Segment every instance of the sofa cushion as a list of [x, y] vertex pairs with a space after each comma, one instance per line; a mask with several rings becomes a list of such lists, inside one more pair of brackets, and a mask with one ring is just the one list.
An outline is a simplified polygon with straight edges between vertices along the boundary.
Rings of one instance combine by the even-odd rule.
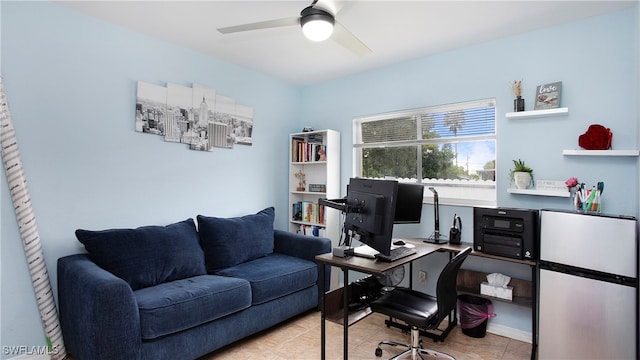
[[153, 339], [187, 329], [225, 316], [249, 307], [251, 303], [251, 290], [249, 284], [246, 280], [212, 275], [203, 275], [161, 284], [156, 286], [138, 290], [134, 292], [139, 308], [142, 339]]
[[85, 247], [91, 259], [101, 267], [126, 281], [133, 290], [156, 285], [165, 282], [206, 274], [204, 262], [204, 254], [199, 244], [199, 239], [193, 219], [188, 219], [177, 223], [165, 226], [147, 226], [134, 229], [114, 229], [98, 231], [93, 231], [78, 229], [75, 233], [77, 238]]
[[251, 285], [252, 301], [253, 305], [261, 304], [315, 285], [317, 280], [317, 265], [315, 262], [277, 253], [273, 253], [264, 257], [240, 264], [236, 266], [216, 271], [216, 274], [221, 275], [244, 279], [248, 280]]
[[206, 269], [210, 274], [216, 270], [233, 266], [264, 256], [273, 252], [274, 240], [274, 232], [273, 227], [275, 212], [274, 208], [270, 207], [255, 214], [232, 218], [220, 218], [197, 215], [200, 242], [205, 254]]

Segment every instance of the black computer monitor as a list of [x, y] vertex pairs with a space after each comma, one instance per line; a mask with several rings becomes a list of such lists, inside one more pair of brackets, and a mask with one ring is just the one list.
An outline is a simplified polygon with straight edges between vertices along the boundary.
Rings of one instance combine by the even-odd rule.
[[346, 200], [347, 210], [345, 221], [345, 231], [351, 231], [359, 236], [358, 240], [385, 255], [389, 256], [392, 242], [393, 225], [395, 216], [398, 187], [398, 182], [394, 180], [379, 180], [359, 178], [352, 178], [349, 183]]
[[423, 205], [424, 186], [417, 184], [399, 183], [398, 186], [396, 206], [394, 221], [395, 224], [409, 224], [420, 223]]

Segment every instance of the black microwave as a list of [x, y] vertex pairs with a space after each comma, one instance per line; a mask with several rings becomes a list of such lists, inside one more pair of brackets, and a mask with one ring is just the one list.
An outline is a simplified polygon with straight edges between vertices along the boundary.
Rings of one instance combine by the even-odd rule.
[[539, 251], [539, 211], [530, 209], [498, 208], [476, 208], [474, 210], [474, 250], [494, 255], [518, 259], [537, 260]]

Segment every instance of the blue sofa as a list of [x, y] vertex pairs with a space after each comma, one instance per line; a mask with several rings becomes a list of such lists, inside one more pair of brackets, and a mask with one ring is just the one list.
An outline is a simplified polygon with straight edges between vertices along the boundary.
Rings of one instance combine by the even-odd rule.
[[192, 219], [165, 226], [149, 226], [132, 229], [115, 229], [98, 231], [76, 230], [76, 236], [88, 252], [59, 258], [57, 271], [60, 319], [66, 349], [75, 360], [120, 359], [194, 359], [318, 306], [318, 266], [314, 260], [315, 255], [330, 252], [331, 244], [329, 239], [295, 234], [273, 229], [274, 209], [269, 208], [255, 214], [234, 218], [197, 217], [198, 229]]

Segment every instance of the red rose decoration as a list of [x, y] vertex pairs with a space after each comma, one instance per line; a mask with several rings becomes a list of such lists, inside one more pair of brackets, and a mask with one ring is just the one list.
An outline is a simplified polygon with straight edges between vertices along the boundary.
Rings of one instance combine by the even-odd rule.
[[612, 134], [610, 129], [598, 124], [592, 124], [585, 133], [579, 136], [578, 142], [579, 146], [587, 150], [604, 150], [611, 149], [612, 143]]

